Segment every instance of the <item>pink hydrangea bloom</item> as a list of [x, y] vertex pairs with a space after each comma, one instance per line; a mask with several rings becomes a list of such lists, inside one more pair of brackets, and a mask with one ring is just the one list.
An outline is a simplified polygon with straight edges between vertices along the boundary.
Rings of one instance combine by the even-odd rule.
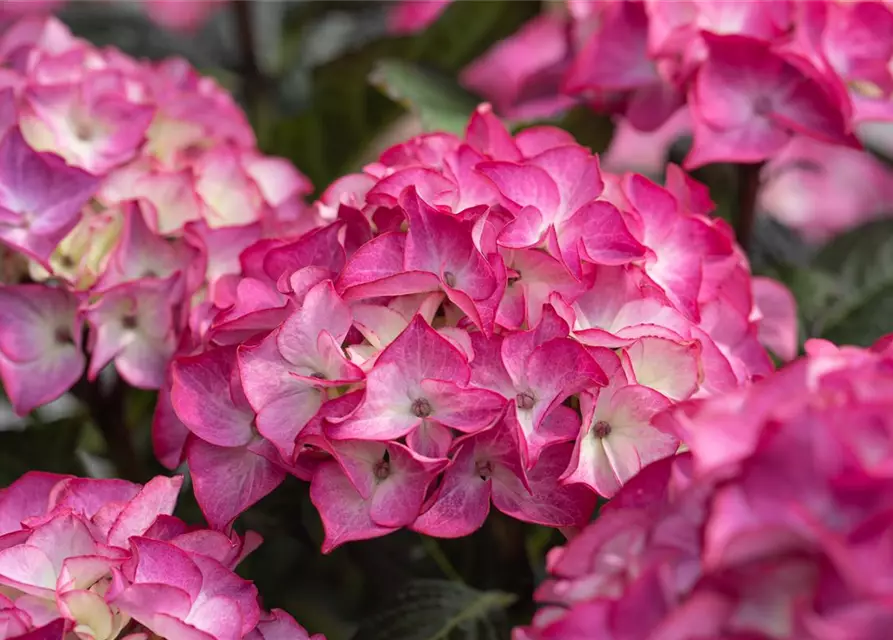
[[[611, 497], [647, 463], [675, 454], [681, 441], [652, 427], [651, 416], [674, 403], [735, 388], [767, 375], [773, 367], [759, 337], [787, 356], [796, 329], [793, 302], [780, 285], [756, 287], [726, 224], [709, 216], [712, 206], [701, 187], [673, 166], [665, 188], [637, 175], [615, 175], [600, 169], [598, 158], [561, 130], [538, 126], [511, 136], [487, 104], [471, 116], [465, 136], [431, 133], [395, 145], [360, 173], [338, 179], [313, 206], [306, 228], [294, 235], [260, 239], [233, 252], [241, 274], [220, 278], [210, 305], [190, 320], [190, 340], [180, 345], [155, 416], [154, 440], [159, 457], [171, 467], [188, 460], [198, 501], [212, 525], [227, 530], [236, 516], [276, 487], [288, 473], [311, 482], [311, 497], [325, 525], [325, 553], [346, 542], [384, 535], [402, 527], [441, 537], [464, 536], [481, 526], [491, 506], [515, 518], [556, 527], [577, 527], [587, 523], [598, 495]], [[757, 301], [781, 300], [781, 305], [761, 314]]]
[[[89, 361], [88, 378], [94, 379], [109, 365], [129, 384], [146, 389], [161, 388], [172, 356], [183, 344], [189, 344], [203, 313], [214, 304], [230, 308], [235, 333], [255, 317], [235, 300], [235, 278], [244, 272], [238, 254], [262, 237], [287, 237], [313, 226], [314, 216], [303, 200], [313, 187], [288, 161], [260, 154], [246, 118], [230, 96], [209, 78], [200, 77], [184, 60], [137, 61], [111, 48], [99, 49], [73, 36], [53, 17], [30, 16], [13, 23], [0, 34], [0, 58], [11, 84], [0, 89], [0, 236], [5, 264], [0, 293], [4, 296], [5, 336], [0, 354], [0, 375], [17, 412], [24, 413], [63, 394], [81, 375], [85, 355]], [[89, 330], [82, 346], [82, 322]], [[35, 293], [26, 303], [21, 292]]]
[[244, 638], [307, 639], [308, 634], [283, 611], [261, 612], [255, 587], [235, 574], [233, 568], [260, 543], [260, 537], [250, 531], [245, 537], [190, 527], [172, 515], [183, 478], [157, 477], [143, 486], [116, 479], [105, 480], [87, 479], [31, 471], [0, 492], [0, 582], [4, 595], [0, 596], [0, 626], [4, 638], [68, 638], [107, 640], [123, 637], [135, 640], [154, 634], [166, 638], [193, 638], [197, 640]]
[[515, 629], [515, 639], [622, 637], [627, 639], [701, 637], [830, 640], [834, 638], [883, 639], [890, 620], [890, 557], [884, 550], [889, 533], [891, 458], [893, 363], [888, 336], [870, 350], [838, 346], [822, 341], [807, 341], [805, 357], [748, 388], [704, 400], [686, 402], [657, 416], [654, 423], [669, 436], [685, 439], [691, 451], [652, 463], [620, 491], [595, 522], [547, 558], [550, 578], [539, 587], [536, 598], [544, 604], [529, 627]]
[[501, 115], [514, 119], [532, 119], [551, 116], [573, 105], [574, 99], [560, 93], [560, 83], [570, 60], [570, 48], [565, 34], [566, 26], [562, 17], [545, 14], [530, 21], [511, 37], [500, 42], [462, 71], [460, 79], [463, 85], [490, 101]]
[[[767, 163], [762, 174], [764, 183], [760, 195], [760, 204], [767, 214], [799, 232], [806, 239], [813, 242], [822, 242], [839, 233], [890, 213], [887, 204], [893, 196], [893, 174], [888, 166], [869, 154], [845, 147], [824, 143], [804, 137], [796, 137]], [[859, 189], [851, 188], [858, 183]]]
[[[158, 25], [175, 31], [194, 32], [203, 25], [222, 4], [222, 0], [141, 0], [142, 7], [148, 17]], [[12, 20], [27, 15], [46, 15], [63, 7], [68, 0], [3, 0], [0, 4], [0, 19]]]
[[406, 35], [415, 33], [423, 30], [435, 22], [452, 0], [397, 0], [390, 9], [388, 17], [388, 26], [390, 31], [397, 35]]
[[[548, 10], [472, 63], [462, 74], [463, 84], [490, 100], [503, 116], [520, 119], [555, 114], [581, 101], [602, 112], [623, 116], [611, 156], [633, 155], [635, 148], [649, 152], [638, 137], [660, 131], [681, 108], [690, 115], [695, 142], [684, 164], [689, 168], [717, 162], [757, 163], [774, 157], [793, 137], [802, 136], [828, 144], [860, 147], [852, 134], [858, 125], [891, 119], [893, 80], [890, 69], [893, 9], [885, 2], [838, 3], [771, 0], [764, 2], [717, 2], [712, 0], [585, 2], [567, 1], [563, 10]], [[664, 152], [661, 134], [649, 153]], [[658, 169], [666, 161], [658, 156]]]

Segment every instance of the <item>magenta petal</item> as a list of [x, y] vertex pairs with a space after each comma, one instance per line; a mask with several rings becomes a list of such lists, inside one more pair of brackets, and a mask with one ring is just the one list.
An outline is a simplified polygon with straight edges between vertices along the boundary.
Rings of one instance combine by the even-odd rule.
[[544, 169], [531, 165], [524, 165], [508, 162], [490, 162], [480, 163], [475, 169], [493, 182], [503, 197], [506, 205], [516, 212], [526, 207], [532, 207], [539, 211], [544, 218], [550, 217], [561, 203], [560, 193], [554, 181]]
[[196, 498], [208, 522], [216, 529], [225, 529], [241, 513], [274, 490], [285, 479], [285, 472], [264, 458], [244, 447], [219, 447], [193, 437], [187, 446], [187, 458], [193, 479]]
[[[31, 233], [38, 236], [61, 233], [59, 239], [73, 227], [83, 207], [99, 186], [99, 178], [74, 167], [70, 167], [59, 157], [52, 154], [35, 152], [25, 141], [18, 129], [8, 131], [0, 143], [0, 207], [19, 215]], [[37, 258], [48, 259], [49, 253], [41, 251]], [[4, 226], [0, 223], [0, 238]]]
[[768, 278], [754, 277], [752, 283], [754, 302], [761, 316], [759, 323], [759, 338], [761, 343], [770, 349], [783, 360], [788, 361], [796, 357], [798, 342], [798, 333], [796, 303], [790, 291], [783, 285]]
[[366, 394], [364, 400], [353, 414], [331, 426], [327, 432], [331, 437], [339, 439], [369, 439], [382, 440], [393, 439], [406, 435], [425, 417], [429, 417], [436, 408], [432, 399], [425, 398], [421, 382], [426, 379], [449, 380], [465, 385], [470, 377], [470, 371], [463, 353], [429, 326], [420, 315], [416, 315], [405, 330], [382, 353], [367, 376]]
[[186, 552], [169, 543], [135, 536], [130, 542], [134, 555], [135, 566], [131, 582], [135, 585], [161, 585], [174, 588], [187, 597], [184, 603], [180, 597], [174, 597], [169, 604], [164, 607], [161, 612], [184, 617], [189, 612], [190, 602], [196, 599], [202, 589], [202, 572]]
[[182, 460], [184, 448], [190, 432], [177, 415], [170, 400], [170, 383], [166, 382], [160, 389], [152, 423], [152, 446], [154, 454], [165, 467], [172, 470], [176, 468]]
[[559, 243], [563, 248], [579, 241], [588, 260], [597, 264], [614, 265], [625, 264], [645, 254], [645, 248], [631, 233], [622, 213], [612, 204], [602, 201], [586, 203], [557, 231]]
[[493, 476], [493, 502], [495, 507], [508, 515], [525, 521], [554, 527], [581, 526], [588, 522], [597, 502], [596, 494], [582, 485], [561, 486], [557, 480], [570, 460], [573, 449], [572, 443], [561, 443], [549, 447], [542, 452], [536, 465], [528, 473], [530, 492], [526, 490], [515, 474], [502, 473]]
[[444, 474], [441, 484], [429, 508], [421, 514], [411, 527], [412, 530], [431, 536], [445, 538], [456, 538], [471, 534], [482, 526], [489, 512], [490, 504], [490, 482], [477, 473], [474, 447], [471, 443], [460, 447]]
[[392, 232], [382, 234], [371, 240], [360, 247], [347, 262], [336, 283], [336, 289], [343, 297], [352, 288], [394, 276], [403, 272], [404, 266], [405, 234]]
[[230, 391], [236, 356], [235, 348], [218, 348], [199, 355], [179, 358], [172, 364], [172, 377], [171, 400], [177, 415], [192, 432], [207, 442], [223, 446], [238, 446], [247, 444], [252, 438], [251, 423], [254, 417], [251, 413], [235, 405]]
[[432, 418], [446, 426], [467, 433], [478, 431], [495, 423], [501, 416], [506, 405], [506, 399], [498, 394], [487, 390], [462, 388], [450, 382], [439, 380], [422, 380], [421, 385], [422, 394], [429, 401], [432, 408]]
[[449, 288], [461, 290], [474, 300], [486, 299], [492, 294], [497, 285], [495, 277], [488, 261], [477, 249], [472, 238], [470, 226], [463, 224], [453, 215], [434, 209], [421, 199], [414, 189], [409, 189], [400, 197], [400, 203], [409, 218], [409, 228], [405, 248], [405, 266], [406, 270], [428, 271], [440, 277]]
[[126, 548], [128, 539], [135, 535], [142, 535], [151, 525], [159, 515], [172, 515], [183, 480], [181, 476], [170, 478], [158, 476], [147, 483], [134, 498], [130, 500], [120, 514], [109, 532], [107, 544]]
[[325, 539], [322, 546], [322, 553], [328, 553], [346, 542], [380, 537], [397, 530], [393, 527], [382, 527], [374, 523], [369, 515], [369, 506], [337, 464], [333, 461], [324, 463], [318, 467], [311, 482], [310, 493], [311, 500], [321, 516], [325, 532]]
[[241, 345], [238, 350], [238, 360], [241, 378], [246, 396], [257, 413], [256, 422], [258, 431], [276, 446], [285, 459], [290, 459], [293, 452], [295, 439], [304, 427], [315, 415], [322, 403], [321, 393], [306, 381], [296, 379], [289, 371], [289, 363], [279, 354], [276, 337], [278, 332], [274, 332], [255, 345]]
[[38, 285], [0, 286], [0, 377], [16, 412], [23, 415], [35, 408], [60, 396], [74, 384], [83, 372], [85, 361], [80, 345], [80, 323], [76, 317], [77, 299], [67, 291]]
[[29, 517], [42, 515], [47, 509], [52, 489], [67, 476], [37, 471], [29, 471], [7, 487], [0, 491], [0, 535], [21, 529], [21, 522]]
[[387, 477], [380, 481], [375, 489], [369, 505], [370, 518], [379, 526], [392, 527], [409, 526], [418, 517], [430, 485], [436, 476], [447, 464], [447, 459], [435, 460], [423, 458], [398, 443], [391, 443], [388, 447], [389, 456]]
[[424, 420], [406, 436], [406, 443], [411, 450], [422, 456], [430, 458], [446, 458], [453, 441], [453, 434], [450, 429], [432, 420]]
[[10, 637], [9, 640], [64, 640], [66, 633], [68, 622], [62, 618], [58, 618], [37, 629], [21, 635]]
[[268, 251], [263, 259], [263, 272], [274, 281], [284, 274], [289, 274], [307, 267], [322, 267], [333, 273], [338, 273], [344, 268], [345, 260], [344, 250], [338, 239], [339, 233], [344, 225], [339, 221], [325, 227], [311, 231], [294, 242], [283, 244]]

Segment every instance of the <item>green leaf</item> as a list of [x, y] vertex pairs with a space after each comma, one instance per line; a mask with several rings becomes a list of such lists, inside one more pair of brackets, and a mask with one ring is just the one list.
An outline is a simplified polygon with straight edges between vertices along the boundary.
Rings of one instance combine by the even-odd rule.
[[761, 274], [774, 268], [789, 266], [807, 266], [813, 257], [814, 249], [800, 238], [796, 232], [766, 215], [758, 215], [755, 221], [751, 241], [749, 257], [753, 271]]
[[[811, 334], [843, 344], [869, 345], [881, 336], [893, 330], [893, 220], [882, 220], [870, 223], [834, 238], [820, 250], [813, 262], [813, 269], [809, 276], [800, 276], [807, 283], [799, 285], [800, 295], [810, 302], [803, 314], [814, 314]], [[802, 293], [807, 286], [811, 295], [809, 299]]]
[[472, 638], [486, 640], [497, 640], [502, 637], [502, 629], [505, 624], [504, 610], [514, 602], [517, 597], [512, 594], [496, 591], [479, 591], [456, 582], [435, 580], [417, 580], [409, 583], [395, 594], [392, 604], [362, 624], [352, 640], [445, 640], [451, 638]]
[[72, 417], [42, 424], [31, 424], [22, 431], [0, 431], [0, 486], [6, 486], [23, 474], [31, 470], [77, 474], [82, 472], [81, 464], [75, 454], [83, 422]]
[[410, 62], [392, 59], [386, 59], [378, 62], [369, 77], [371, 83], [391, 99], [419, 116], [422, 125], [426, 131], [443, 131], [458, 134], [462, 134], [470, 116], [481, 99], [464, 90], [452, 77], [432, 69]]
[[369, 145], [406, 110], [368, 83], [368, 76], [381, 60], [398, 60], [416, 63], [425, 69], [452, 77], [495, 42], [515, 32], [519, 26], [539, 13], [540, 3], [521, 0], [488, 0], [479, 2], [455, 2], [450, 4], [436, 23], [416, 36], [375, 40], [337, 59], [316, 67], [312, 72], [309, 107], [273, 123], [260, 141], [265, 152], [289, 158], [307, 174], [320, 192], [335, 178], [360, 168]]

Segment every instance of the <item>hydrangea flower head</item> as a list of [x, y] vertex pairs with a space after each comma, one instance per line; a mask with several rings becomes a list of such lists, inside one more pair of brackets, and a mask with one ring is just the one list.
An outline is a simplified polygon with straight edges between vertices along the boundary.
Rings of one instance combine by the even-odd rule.
[[[325, 524], [324, 552], [346, 542], [384, 535], [402, 527], [445, 538], [466, 535], [481, 526], [491, 506], [515, 518], [556, 527], [578, 527], [588, 520], [598, 496], [611, 497], [647, 463], [675, 454], [681, 440], [650, 425], [652, 416], [672, 404], [749, 384], [773, 369], [760, 337], [788, 355], [795, 328], [792, 302], [782, 287], [758, 286], [724, 222], [709, 217], [710, 205], [699, 186], [673, 167], [666, 188], [637, 175], [614, 175], [600, 169], [598, 158], [559, 129], [535, 126], [512, 136], [485, 103], [471, 116], [465, 136], [429, 133], [391, 147], [360, 173], [339, 178], [311, 208], [307, 228], [294, 236], [262, 239], [240, 251], [240, 275], [222, 281], [192, 338], [175, 359], [154, 423], [158, 456], [173, 468], [184, 458], [190, 464], [199, 503], [211, 523], [226, 530], [234, 518], [291, 474], [311, 482], [311, 497]], [[759, 314], [757, 300], [780, 300], [787, 312]]]
[[665, 434], [685, 439], [691, 451], [652, 463], [622, 489], [591, 526], [547, 558], [551, 577], [540, 587], [536, 598], [545, 604], [529, 627], [514, 631], [517, 639], [611, 637], [755, 637], [780, 639], [883, 638], [889, 620], [889, 555], [882, 551], [889, 534], [891, 447], [891, 341], [886, 338], [870, 349], [838, 347], [823, 341], [807, 342], [807, 356], [750, 387], [707, 399], [688, 401], [658, 415], [654, 422]]

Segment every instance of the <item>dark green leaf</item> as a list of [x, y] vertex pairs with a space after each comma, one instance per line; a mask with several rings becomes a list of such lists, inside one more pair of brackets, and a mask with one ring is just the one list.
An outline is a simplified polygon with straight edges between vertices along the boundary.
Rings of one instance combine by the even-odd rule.
[[813, 249], [800, 238], [796, 232], [765, 215], [759, 215], [755, 221], [749, 254], [752, 269], [757, 273], [763, 273], [770, 269], [785, 265], [806, 266], [812, 258]]
[[310, 106], [303, 111], [274, 123], [261, 142], [266, 152], [287, 157], [309, 176], [319, 190], [324, 189], [336, 177], [358, 169], [371, 142], [405, 110], [366, 82], [369, 75], [378, 62], [384, 59], [410, 61], [452, 76], [498, 40], [512, 34], [519, 26], [538, 13], [539, 3], [520, 0], [490, 0], [479, 2], [457, 2], [450, 4], [438, 21], [424, 32], [415, 36], [377, 40], [313, 70], [310, 89]]
[[443, 131], [459, 134], [463, 132], [469, 117], [481, 100], [463, 89], [455, 80], [443, 73], [409, 62], [391, 59], [378, 61], [369, 78], [370, 82], [391, 99], [419, 116], [421, 122], [426, 131]]
[[76, 419], [63, 419], [43, 424], [32, 424], [21, 431], [0, 431], [0, 486], [6, 486], [23, 474], [31, 470], [77, 474], [83, 471], [75, 452], [77, 448], [82, 426], [81, 421]]
[[814, 260], [812, 273], [804, 278], [812, 297], [803, 296], [801, 284], [801, 296], [812, 302], [803, 312], [815, 315], [811, 334], [844, 344], [869, 345], [882, 335], [893, 330], [893, 220], [883, 220], [870, 223], [835, 238], [822, 248]]
[[477, 638], [489, 640], [497, 640], [502, 637], [505, 622], [504, 610], [514, 602], [515, 595], [497, 591], [479, 591], [456, 582], [433, 580], [418, 580], [409, 583], [396, 593], [392, 603], [362, 625], [355, 635], [353, 640], [444, 640], [450, 638]]
[[572, 134], [578, 143], [589, 148], [595, 153], [601, 153], [606, 150], [613, 136], [614, 126], [610, 117], [596, 112], [586, 106], [579, 106], [569, 111], [555, 124]]

